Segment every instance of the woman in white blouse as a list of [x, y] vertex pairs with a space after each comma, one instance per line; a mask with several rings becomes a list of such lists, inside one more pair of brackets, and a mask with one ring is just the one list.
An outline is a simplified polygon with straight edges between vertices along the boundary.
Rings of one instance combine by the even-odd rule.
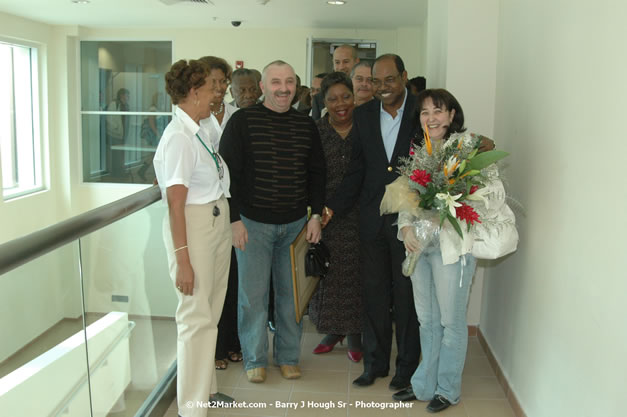
[[216, 87], [209, 78], [209, 69], [202, 61], [180, 60], [174, 64], [166, 75], [166, 89], [176, 107], [172, 121], [167, 126], [159, 143], [154, 160], [154, 167], [163, 198], [168, 204], [168, 215], [164, 218], [163, 235], [169, 262], [170, 274], [176, 288], [179, 301], [176, 312], [178, 377], [177, 382], [177, 396], [180, 417], [206, 416], [207, 408], [201, 405], [207, 401], [232, 402], [232, 398], [218, 392], [213, 359], [216, 345], [217, 327], [226, 293], [231, 245], [231, 230], [228, 203], [230, 180], [228, 168], [211, 142], [208, 132], [199, 125], [200, 120], [210, 116], [210, 103], [214, 98]]

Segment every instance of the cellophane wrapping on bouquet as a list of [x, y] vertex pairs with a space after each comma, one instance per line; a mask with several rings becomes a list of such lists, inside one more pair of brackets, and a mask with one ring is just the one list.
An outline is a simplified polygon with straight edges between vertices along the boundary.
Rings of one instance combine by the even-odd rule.
[[[399, 216], [406, 216], [411, 219], [412, 230], [420, 245], [420, 249], [416, 252], [407, 253], [407, 256], [402, 265], [402, 271], [403, 275], [409, 277], [414, 270], [418, 259], [423, 250], [439, 235], [439, 214], [435, 211], [429, 210], [425, 210], [419, 207], [419, 198], [417, 193], [409, 187], [408, 180], [406, 176], [401, 176], [392, 183], [386, 186], [386, 190], [380, 206], [380, 215], [400, 213]], [[399, 223], [408, 223], [402, 222], [399, 217]]]

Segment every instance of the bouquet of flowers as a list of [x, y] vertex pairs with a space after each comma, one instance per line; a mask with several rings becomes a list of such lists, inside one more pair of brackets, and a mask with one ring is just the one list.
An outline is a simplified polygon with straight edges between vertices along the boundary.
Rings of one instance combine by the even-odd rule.
[[[417, 237], [423, 248], [434, 238], [445, 222], [449, 222], [462, 240], [465, 236], [462, 227], [464, 221], [468, 232], [473, 225], [482, 221], [475, 208], [477, 203], [489, 204], [485, 197], [485, 184], [490, 180], [493, 164], [509, 154], [505, 152], [496, 150], [478, 153], [482, 136], [466, 132], [453, 134], [440, 146], [435, 146], [430, 139], [427, 126], [424, 126], [424, 144], [420, 147], [413, 142], [408, 157], [402, 158], [399, 167], [400, 177], [387, 187], [380, 211], [389, 213], [403, 211], [411, 213], [416, 219], [413, 223]], [[419, 253], [410, 253], [403, 266], [403, 273], [408, 277], [412, 272]]]

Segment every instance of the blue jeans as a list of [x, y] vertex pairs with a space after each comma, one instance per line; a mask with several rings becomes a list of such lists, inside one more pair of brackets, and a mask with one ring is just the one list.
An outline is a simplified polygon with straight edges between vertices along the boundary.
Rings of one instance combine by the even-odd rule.
[[270, 273], [274, 289], [275, 311], [275, 330], [273, 343], [273, 358], [275, 365], [297, 365], [299, 361], [302, 330], [302, 322], [297, 324], [295, 313], [290, 252], [290, 246], [302, 229], [306, 221], [305, 217], [291, 223], [275, 225], [257, 222], [241, 216], [242, 221], [247, 229], [249, 239], [244, 251], [237, 249], [239, 287], [238, 300], [238, 328], [245, 370], [261, 367], [267, 367], [268, 338], [267, 331]]
[[429, 401], [438, 393], [454, 404], [459, 403], [461, 392], [461, 382], [467, 348], [468, 337], [466, 316], [470, 285], [475, 271], [476, 260], [470, 253], [464, 256], [455, 264], [443, 265], [442, 256], [439, 246], [429, 246], [422, 253], [411, 277], [413, 288], [416, 312], [420, 323], [420, 337], [422, 353], [422, 361], [411, 379], [412, 388], [418, 400]]

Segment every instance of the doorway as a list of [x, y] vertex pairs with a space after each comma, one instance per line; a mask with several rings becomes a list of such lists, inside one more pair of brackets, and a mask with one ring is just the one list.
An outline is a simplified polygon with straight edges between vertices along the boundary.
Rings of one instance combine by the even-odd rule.
[[332, 39], [312, 38], [310, 37], [308, 41], [308, 65], [307, 84], [311, 85], [311, 81], [316, 74], [333, 72], [333, 64], [332, 57], [334, 51], [338, 46], [346, 44], [354, 46], [357, 50], [359, 61], [366, 61], [372, 64], [376, 58], [377, 54], [376, 50], [377, 46], [376, 41], [359, 39]]

